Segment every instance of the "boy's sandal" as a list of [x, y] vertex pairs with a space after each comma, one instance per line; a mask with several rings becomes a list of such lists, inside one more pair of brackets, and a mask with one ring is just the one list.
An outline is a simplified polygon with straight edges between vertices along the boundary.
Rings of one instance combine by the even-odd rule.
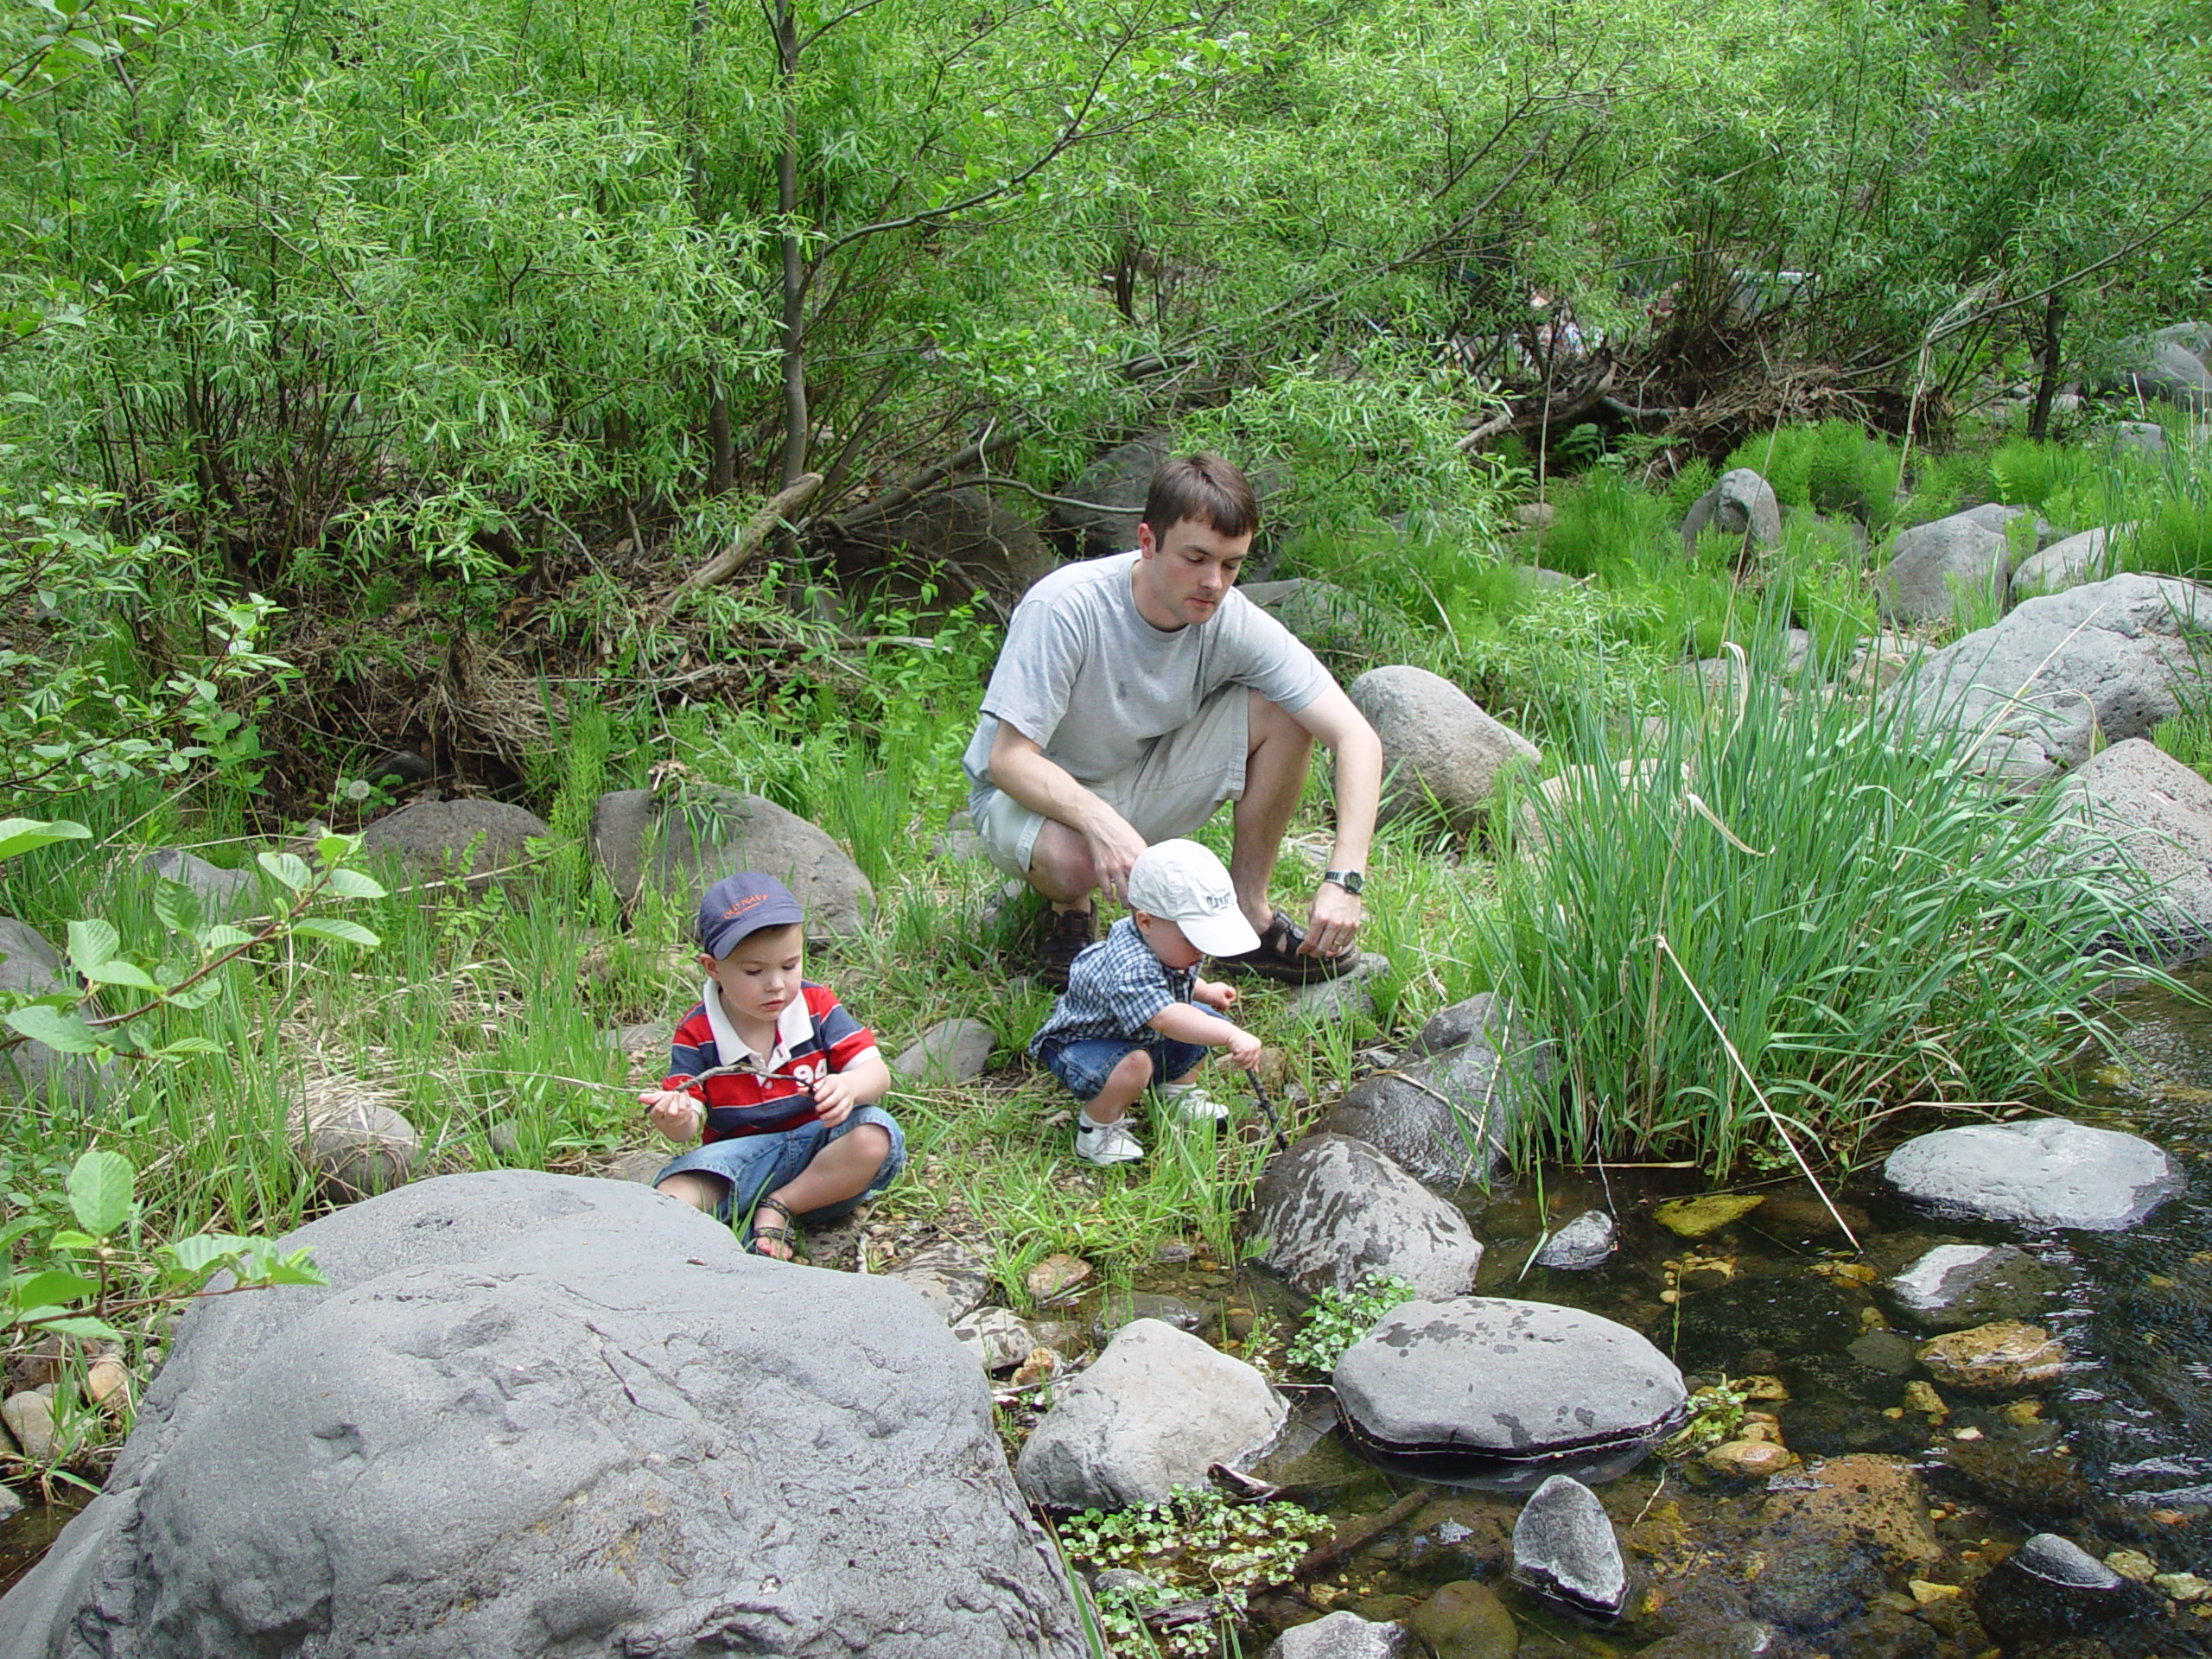
[[1299, 954], [1305, 939], [1305, 931], [1281, 910], [1274, 910], [1269, 925], [1260, 935], [1260, 944], [1254, 950], [1236, 956], [1217, 958], [1217, 965], [1225, 971], [1254, 976], [1287, 984], [1304, 984], [1338, 977], [1357, 963], [1357, 954], [1350, 950], [1334, 957]]
[[[751, 1240], [747, 1247], [750, 1253], [772, 1260], [790, 1261], [795, 1258], [790, 1236], [795, 1217], [786, 1206], [774, 1198], [764, 1197], [756, 1205], [753, 1214]], [[764, 1214], [773, 1216], [777, 1220], [764, 1220]], [[775, 1249], [763, 1246], [779, 1247], [784, 1254], [778, 1255]]]

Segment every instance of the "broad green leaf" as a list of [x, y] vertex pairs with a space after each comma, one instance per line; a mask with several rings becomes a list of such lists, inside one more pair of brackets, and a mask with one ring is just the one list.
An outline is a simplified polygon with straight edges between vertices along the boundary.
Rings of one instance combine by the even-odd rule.
[[130, 1160], [115, 1152], [96, 1148], [81, 1154], [70, 1173], [67, 1183], [69, 1203], [80, 1225], [90, 1234], [105, 1236], [118, 1230], [130, 1219], [135, 1170]]
[[19, 1310], [56, 1307], [98, 1294], [99, 1281], [92, 1278], [54, 1268], [26, 1274], [9, 1283], [8, 1291], [11, 1306]]
[[194, 1277], [234, 1259], [250, 1248], [253, 1241], [228, 1234], [200, 1234], [183, 1237], [158, 1247], [154, 1254], [171, 1262], [181, 1274]]
[[39, 1314], [26, 1314], [21, 1323], [36, 1325], [42, 1330], [88, 1339], [121, 1341], [121, 1334], [105, 1321], [88, 1316], [79, 1316], [64, 1310], [53, 1310], [60, 1317], [47, 1317], [48, 1311], [41, 1310]]
[[329, 1282], [313, 1261], [310, 1250], [302, 1249], [268, 1263], [265, 1282], [271, 1285], [325, 1285]]
[[321, 917], [304, 918], [295, 925], [294, 931], [297, 935], [328, 939], [372, 948], [381, 943], [377, 934], [358, 924], [340, 918]]
[[295, 893], [304, 889], [312, 880], [312, 874], [306, 862], [296, 855], [286, 852], [264, 851], [257, 855], [258, 865], [283, 885]]
[[200, 893], [185, 884], [163, 880], [157, 884], [153, 903], [156, 914], [168, 927], [196, 938], [203, 922], [203, 906]]
[[242, 930], [227, 924], [218, 924], [208, 928], [200, 943], [210, 951], [226, 950], [250, 942], [252, 936]]
[[329, 871], [326, 883], [327, 891], [340, 898], [368, 899], [380, 899], [387, 896], [387, 892], [379, 882], [364, 872], [340, 867]]
[[326, 865], [338, 865], [354, 854], [361, 844], [361, 837], [331, 833], [319, 839], [315, 849], [317, 855]]
[[0, 859], [10, 858], [43, 846], [66, 841], [91, 839], [91, 831], [84, 826], [70, 821], [48, 822], [16, 817], [0, 819]]
[[76, 1249], [98, 1248], [101, 1241], [86, 1234], [73, 1230], [59, 1230], [52, 1236], [50, 1242], [56, 1248]]
[[48, 1004], [35, 1004], [9, 1012], [4, 1017], [8, 1025], [21, 1034], [63, 1053], [91, 1054], [106, 1046], [92, 1031], [76, 1007], [60, 1008]]
[[154, 979], [140, 968], [118, 957], [82, 970], [87, 978], [99, 984], [117, 985], [151, 992], [158, 991], [159, 988]]
[[73, 920], [67, 924], [67, 952], [72, 963], [87, 978], [96, 978], [99, 970], [118, 954], [121, 936], [111, 924], [95, 918]]

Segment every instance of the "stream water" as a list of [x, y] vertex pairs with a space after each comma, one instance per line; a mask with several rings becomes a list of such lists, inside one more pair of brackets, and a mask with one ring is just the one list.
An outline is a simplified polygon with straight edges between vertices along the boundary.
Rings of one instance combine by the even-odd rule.
[[[1690, 1243], [1656, 1224], [1657, 1203], [1700, 1190], [1695, 1171], [1549, 1169], [1514, 1190], [1460, 1195], [1485, 1252], [1478, 1293], [1572, 1304], [1641, 1330], [1699, 1383], [1757, 1374], [1779, 1378], [1787, 1400], [1764, 1402], [1789, 1449], [1807, 1462], [1865, 1453], [1909, 1460], [1926, 1485], [1940, 1556], [1904, 1567], [1857, 1550], [1783, 1549], [1765, 1484], [1728, 1481], [1692, 1459], [1606, 1470], [1598, 1488], [1628, 1551], [1632, 1592], [1623, 1619], [1601, 1626], [1516, 1589], [1506, 1576], [1517, 1497], [1485, 1484], [1417, 1479], [1366, 1461], [1346, 1441], [1325, 1389], [1300, 1392], [1300, 1429], [1258, 1471], [1351, 1533], [1417, 1493], [1425, 1501], [1311, 1583], [1255, 1597], [1243, 1651], [1255, 1654], [1274, 1630], [1339, 1607], [1376, 1619], [1407, 1618], [1449, 1583], [1484, 1583], [1511, 1613], [1517, 1636], [1475, 1620], [1451, 1659], [1552, 1653], [1621, 1656], [1658, 1643], [1664, 1659], [1988, 1658], [2135, 1659], [2212, 1653], [2212, 1599], [2181, 1601], [2147, 1585], [2090, 1638], [2024, 1635], [1995, 1642], [1974, 1612], [1977, 1581], [2031, 1532], [2057, 1531], [2098, 1556], [2133, 1550], [2159, 1573], [2212, 1574], [2212, 1011], [2146, 991], [2121, 1006], [2132, 1025], [2128, 1059], [2083, 1077], [2093, 1121], [2142, 1133], [2174, 1151], [2190, 1175], [2187, 1189], [2127, 1234], [2023, 1236], [2015, 1230], [1929, 1221], [1892, 1201], [1872, 1171], [1835, 1194], [1865, 1252], [1854, 1256], [1820, 1198], [1800, 1179], [1743, 1185], [1764, 1202], [1723, 1231]], [[1874, 1286], [1936, 1243], [2015, 1243], [2057, 1271], [2061, 1281], [2039, 1320], [2067, 1345], [2064, 1375], [2039, 1390], [1987, 1399], [1943, 1389], [1944, 1416], [1905, 1408], [1919, 1334], [1894, 1320]], [[1183, 1263], [1141, 1277], [1136, 1290], [1175, 1296], [1205, 1313], [1216, 1336], [1294, 1327], [1300, 1299], [1263, 1275]], [[1602, 1269], [1574, 1274], [1527, 1266], [1546, 1229], [1595, 1207], [1619, 1219], [1619, 1249]], [[26, 1571], [67, 1516], [37, 1508], [0, 1528], [0, 1585]]]

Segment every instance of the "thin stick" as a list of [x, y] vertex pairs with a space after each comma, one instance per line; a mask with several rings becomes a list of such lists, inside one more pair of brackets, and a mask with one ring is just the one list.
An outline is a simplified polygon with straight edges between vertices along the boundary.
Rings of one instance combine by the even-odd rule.
[[1726, 1052], [1760, 1105], [1772, 1126], [1845, 1236], [1849, 1239], [1855, 1252], [1863, 1255], [1864, 1248], [1818, 1179], [1741, 1058], [1735, 1046], [1672, 950], [1663, 934], [1655, 935], [1655, 944], [1666, 956], [1725, 1047]]

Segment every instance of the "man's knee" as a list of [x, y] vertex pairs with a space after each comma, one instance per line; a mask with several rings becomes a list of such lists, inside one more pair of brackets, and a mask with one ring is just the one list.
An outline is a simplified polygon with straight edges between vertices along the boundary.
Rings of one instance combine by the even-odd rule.
[[1058, 897], [1087, 892], [1097, 885], [1096, 871], [1085, 843], [1073, 830], [1053, 820], [1041, 825], [1032, 849], [1028, 876], [1032, 885], [1049, 896]]

